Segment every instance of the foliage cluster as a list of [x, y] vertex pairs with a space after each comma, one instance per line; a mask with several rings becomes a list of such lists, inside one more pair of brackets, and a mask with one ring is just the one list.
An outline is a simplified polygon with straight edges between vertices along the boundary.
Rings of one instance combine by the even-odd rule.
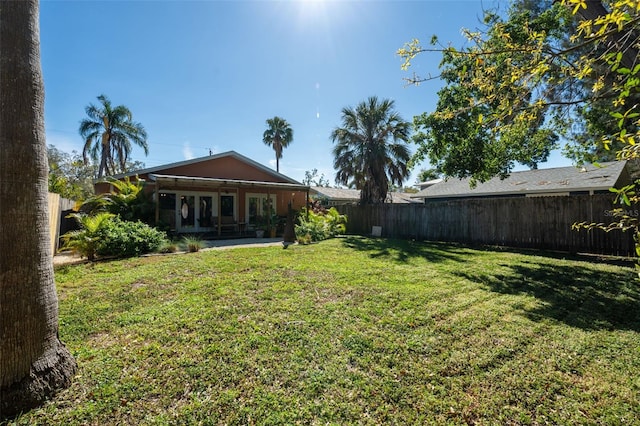
[[305, 171], [305, 176], [302, 182], [304, 185], [320, 187], [330, 187], [330, 183], [328, 179], [326, 179], [324, 173], [322, 173], [318, 176], [318, 168], [312, 168], [314, 169]]
[[75, 218], [79, 225], [80, 229], [67, 232], [63, 237], [64, 244], [61, 250], [70, 250], [75, 253], [77, 253], [91, 261], [95, 259], [99, 247], [101, 243], [102, 234], [107, 225], [107, 222], [113, 218], [112, 213], [103, 212], [93, 215], [88, 215], [80, 213], [74, 213], [69, 216]]
[[341, 126], [334, 129], [331, 134], [331, 138], [335, 145], [333, 150], [336, 173], [336, 183], [360, 190], [360, 204], [376, 204], [386, 202], [391, 185], [402, 185], [409, 175], [408, 163], [411, 156], [407, 143], [410, 138], [410, 123], [404, 120], [395, 110], [395, 103], [389, 99], [379, 100], [374, 96], [354, 107], [347, 107], [342, 110]]
[[152, 205], [144, 191], [144, 182], [139, 180], [132, 182], [128, 177], [121, 181], [111, 178], [107, 180], [115, 188], [110, 193], [95, 195], [82, 202], [79, 207], [80, 213], [73, 214], [80, 226], [79, 230], [70, 232], [64, 235], [65, 244], [63, 249], [70, 249], [77, 252], [91, 260], [97, 255], [106, 256], [124, 257], [137, 256], [157, 250], [166, 243], [166, 234], [154, 228], [147, 225], [141, 221], [149, 218], [152, 210]]
[[85, 164], [81, 155], [74, 151], [70, 154], [60, 150], [53, 145], [48, 145], [47, 152], [49, 169], [48, 182], [48, 188], [49, 192], [60, 194], [63, 197], [72, 200], [85, 200], [94, 194], [92, 179], [94, 177], [96, 168], [91, 164]]
[[[414, 118], [414, 123], [420, 130], [416, 136], [419, 146], [414, 162], [427, 158], [446, 176], [471, 177], [472, 181], [485, 181], [496, 175], [505, 176], [517, 162], [534, 167], [546, 159], [560, 136], [575, 143], [565, 149], [578, 161], [610, 159], [639, 161], [640, 157], [640, 66], [638, 60], [640, 49], [640, 0], [567, 0], [545, 2], [513, 1], [505, 18], [494, 12], [485, 13], [485, 31], [465, 31], [471, 45], [465, 48], [423, 48], [418, 40], [408, 43], [398, 52], [405, 60], [405, 69], [421, 52], [440, 51], [443, 55], [441, 69], [446, 85], [440, 92], [437, 111]], [[576, 228], [632, 231], [637, 242], [636, 249], [640, 254], [640, 230], [638, 218], [626, 215], [629, 208], [638, 204], [639, 180], [617, 191], [616, 203], [624, 207], [617, 210], [618, 221], [612, 225], [581, 223]], [[425, 79], [413, 78], [416, 83]]]
[[80, 121], [79, 132], [85, 143], [83, 150], [83, 157], [86, 163], [89, 159], [98, 164], [97, 178], [107, 175], [113, 175], [119, 170], [126, 170], [130, 155], [133, 148], [132, 144], [137, 145], [143, 149], [146, 155], [148, 154], [147, 133], [141, 123], [134, 121], [131, 111], [124, 105], [113, 106], [108, 97], [103, 94], [97, 97], [100, 105], [90, 104], [84, 109], [88, 117]]
[[68, 232], [63, 237], [64, 243], [62, 250], [69, 249], [92, 261], [98, 256], [121, 257], [129, 257], [157, 251], [167, 240], [166, 234], [139, 221], [125, 221], [118, 216], [107, 212], [99, 212], [92, 215], [81, 213], [75, 213], [71, 215], [78, 223], [81, 229]]
[[128, 257], [136, 256], [157, 251], [166, 240], [166, 234], [146, 224], [139, 221], [134, 222], [121, 219], [119, 216], [113, 216], [111, 219], [106, 221], [100, 231], [100, 238], [96, 253], [101, 256]]
[[289, 146], [293, 140], [293, 130], [290, 124], [283, 118], [276, 116], [266, 120], [267, 128], [263, 134], [263, 142], [268, 146], [272, 147], [274, 150], [276, 158], [276, 169], [279, 173], [279, 161], [282, 157], [283, 149]]
[[333, 207], [326, 209], [317, 204], [314, 208], [308, 209], [303, 209], [298, 216], [298, 224], [295, 225], [295, 231], [296, 237], [299, 243], [304, 244], [321, 241], [345, 233], [347, 220], [346, 215], [342, 215]]
[[107, 177], [106, 181], [114, 188], [108, 193], [99, 194], [89, 198], [80, 204], [79, 210], [89, 214], [104, 211], [117, 215], [124, 220], [131, 221], [144, 221], [148, 222], [152, 217], [153, 213], [153, 204], [144, 189], [145, 182], [136, 178], [135, 183], [127, 176], [122, 180]]
[[182, 238], [181, 243], [184, 247], [186, 251], [191, 253], [196, 252], [204, 248], [204, 243], [199, 237], [192, 235], [187, 235]]

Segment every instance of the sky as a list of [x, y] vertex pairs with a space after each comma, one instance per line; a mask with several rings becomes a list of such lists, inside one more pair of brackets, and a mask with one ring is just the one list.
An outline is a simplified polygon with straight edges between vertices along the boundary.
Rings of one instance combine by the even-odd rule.
[[[481, 27], [482, 9], [507, 6], [505, 0], [360, 0], [234, 0], [41, 0], [40, 13], [41, 56], [45, 87], [45, 123], [48, 143], [65, 152], [82, 152], [83, 141], [78, 132], [79, 122], [86, 117], [85, 108], [103, 93], [116, 105], [126, 105], [148, 133], [149, 155], [136, 148], [131, 158], [151, 167], [232, 150], [275, 169], [275, 152], [262, 141], [267, 119], [278, 115], [288, 121], [294, 131], [293, 141], [282, 153], [280, 172], [300, 182], [308, 171], [315, 169], [334, 185], [332, 130], [341, 124], [341, 109], [355, 106], [372, 96], [395, 101], [395, 110], [408, 122], [421, 113], [434, 111], [441, 82], [436, 80], [409, 87], [404, 79], [416, 73], [423, 76], [438, 74], [439, 54], [425, 54], [415, 59], [409, 71], [403, 71], [397, 50], [416, 37], [426, 43], [436, 34], [441, 42], [460, 47], [465, 44], [461, 29]], [[572, 164], [555, 152], [543, 168]], [[418, 170], [431, 167], [426, 163], [417, 166], [405, 185], [415, 184]]]

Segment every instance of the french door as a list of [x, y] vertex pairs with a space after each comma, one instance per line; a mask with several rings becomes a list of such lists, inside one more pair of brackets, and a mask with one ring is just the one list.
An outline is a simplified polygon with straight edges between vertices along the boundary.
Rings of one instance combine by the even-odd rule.
[[[218, 212], [218, 193], [213, 193], [178, 192], [174, 194], [167, 194], [163, 197], [168, 201], [163, 208], [168, 209], [172, 200], [174, 205], [173, 210], [174, 222], [176, 231], [181, 233], [207, 231], [213, 229]], [[165, 216], [170, 216], [166, 213]]]

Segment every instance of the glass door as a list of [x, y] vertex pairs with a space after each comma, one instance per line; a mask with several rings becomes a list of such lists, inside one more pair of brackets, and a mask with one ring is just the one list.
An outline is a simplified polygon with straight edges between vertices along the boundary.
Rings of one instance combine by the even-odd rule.
[[217, 211], [214, 215], [213, 208], [213, 196], [199, 196], [199, 228], [212, 228], [214, 225], [213, 221]]
[[179, 216], [180, 230], [185, 231], [194, 230], [195, 226], [195, 205], [195, 195], [181, 195], [179, 205]]
[[[218, 211], [217, 202], [217, 193], [200, 194], [198, 193], [179, 193], [177, 194], [167, 194], [165, 204], [167, 204], [167, 209], [171, 205], [175, 206], [174, 211], [175, 222], [177, 225], [177, 232], [195, 232], [212, 230], [216, 224]], [[161, 216], [163, 211], [161, 208]]]
[[235, 219], [235, 194], [224, 194], [226, 195], [221, 195], [220, 200], [220, 213], [222, 217], [231, 217]]

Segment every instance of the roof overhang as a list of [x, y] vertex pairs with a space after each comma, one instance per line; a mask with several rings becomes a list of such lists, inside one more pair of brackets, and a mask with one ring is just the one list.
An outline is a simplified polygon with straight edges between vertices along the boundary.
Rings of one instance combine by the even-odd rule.
[[196, 186], [206, 188], [220, 188], [224, 187], [231, 188], [263, 188], [277, 190], [304, 191], [309, 191], [310, 187], [305, 185], [299, 184], [275, 182], [259, 181], [212, 178], [196, 177], [169, 175], [154, 174], [148, 174], [150, 180], [155, 182], [162, 187], [181, 188], [188, 188]]

